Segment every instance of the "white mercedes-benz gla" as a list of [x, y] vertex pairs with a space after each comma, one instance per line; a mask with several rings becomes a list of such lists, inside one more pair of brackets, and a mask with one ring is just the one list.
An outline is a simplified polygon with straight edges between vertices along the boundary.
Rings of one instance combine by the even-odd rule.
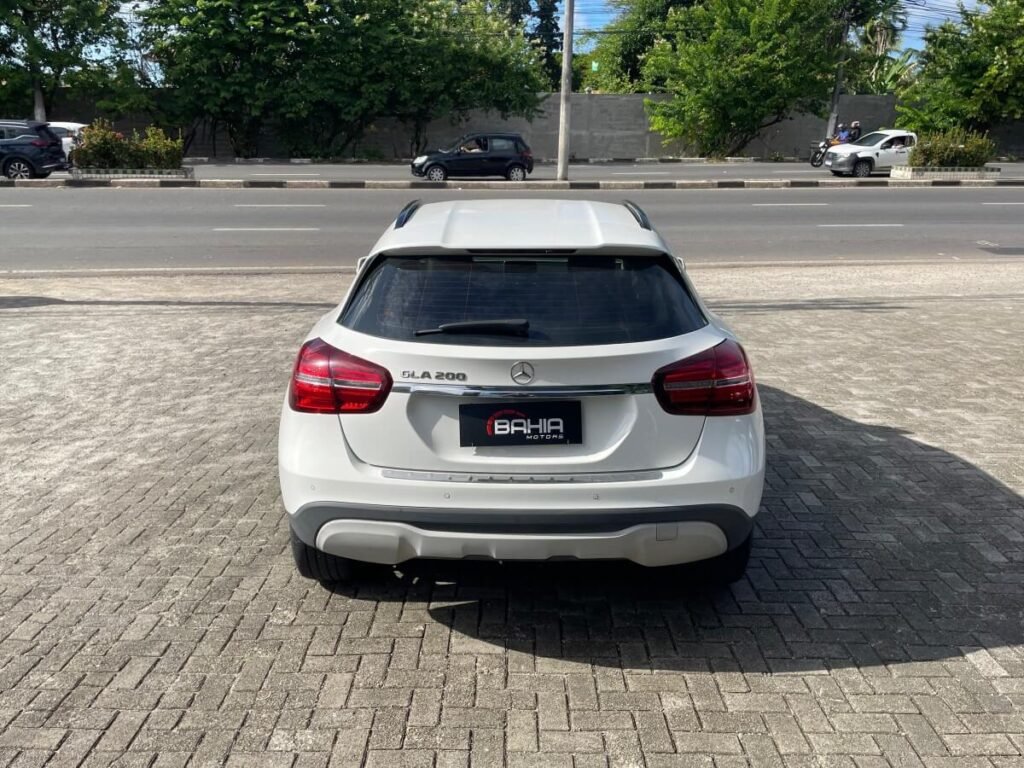
[[298, 354], [281, 417], [279, 439], [280, 482], [299, 573], [328, 583], [349, 579], [355, 562], [398, 564], [414, 558], [519, 560], [622, 559], [652, 567], [706, 561], [708, 575], [731, 582], [744, 574], [765, 477], [765, 439], [758, 395], [748, 357], [731, 332], [699, 299], [685, 271], [637, 205], [569, 200], [518, 199], [407, 205], [360, 264], [347, 297], [315, 324]]

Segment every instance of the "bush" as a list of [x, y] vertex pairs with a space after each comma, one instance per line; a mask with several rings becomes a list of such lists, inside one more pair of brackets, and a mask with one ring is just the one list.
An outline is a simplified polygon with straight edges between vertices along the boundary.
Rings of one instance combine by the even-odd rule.
[[99, 120], [82, 130], [81, 143], [73, 150], [71, 159], [79, 168], [115, 169], [176, 169], [180, 168], [183, 154], [183, 140], [169, 138], [161, 129], [149, 126], [141, 137], [136, 131], [129, 137], [115, 130], [109, 121]]
[[995, 157], [995, 143], [985, 134], [970, 131], [960, 128], [956, 128], [945, 131], [921, 135], [918, 143], [910, 153], [909, 165], [917, 167], [980, 167]]
[[146, 128], [144, 136], [138, 140], [138, 146], [144, 163], [144, 167], [162, 169], [176, 169], [181, 167], [183, 152], [183, 139], [170, 139], [161, 129], [151, 126]]

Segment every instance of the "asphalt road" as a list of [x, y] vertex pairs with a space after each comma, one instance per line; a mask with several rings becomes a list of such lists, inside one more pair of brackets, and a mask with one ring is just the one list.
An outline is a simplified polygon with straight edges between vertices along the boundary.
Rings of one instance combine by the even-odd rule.
[[[506, 192], [433, 190], [0, 189], [0, 270], [343, 266], [364, 255], [401, 207], [415, 195], [426, 202], [471, 197], [574, 197], [617, 201], [628, 195], [618, 192]], [[841, 189], [703, 190], [634, 191], [627, 194], [645, 209], [672, 249], [693, 263], [720, 262], [1024, 258], [1024, 188]]]
[[[570, 165], [570, 178], [576, 180], [615, 180], [728, 179], [832, 178], [831, 173], [824, 168], [814, 169], [807, 163], [706, 163], [576, 164]], [[347, 180], [405, 180], [413, 178], [407, 164], [217, 164], [195, 166], [196, 177], [202, 179], [261, 179], [274, 180], [297, 179]], [[1024, 178], [1024, 163], [992, 164], [1001, 168], [1001, 178]], [[555, 165], [536, 165], [530, 180], [555, 180]]]

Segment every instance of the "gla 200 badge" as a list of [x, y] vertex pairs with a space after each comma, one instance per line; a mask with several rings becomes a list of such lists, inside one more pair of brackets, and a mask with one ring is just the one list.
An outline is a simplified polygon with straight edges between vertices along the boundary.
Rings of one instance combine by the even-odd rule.
[[402, 371], [401, 378], [414, 380], [447, 381], [463, 382], [467, 381], [467, 374], [463, 372], [437, 371], [419, 371], [421, 372], [406, 370]]

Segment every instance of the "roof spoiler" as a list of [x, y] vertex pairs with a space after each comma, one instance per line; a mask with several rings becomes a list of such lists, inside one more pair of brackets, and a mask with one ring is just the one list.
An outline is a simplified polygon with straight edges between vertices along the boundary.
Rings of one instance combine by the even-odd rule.
[[652, 230], [652, 226], [648, 216], [638, 205], [633, 202], [625, 199], [621, 204], [629, 211], [639, 224], [641, 228], [648, 230]]
[[400, 229], [409, 221], [421, 205], [421, 201], [417, 199], [410, 202], [401, 210], [396, 218], [394, 225], [394, 229]]

